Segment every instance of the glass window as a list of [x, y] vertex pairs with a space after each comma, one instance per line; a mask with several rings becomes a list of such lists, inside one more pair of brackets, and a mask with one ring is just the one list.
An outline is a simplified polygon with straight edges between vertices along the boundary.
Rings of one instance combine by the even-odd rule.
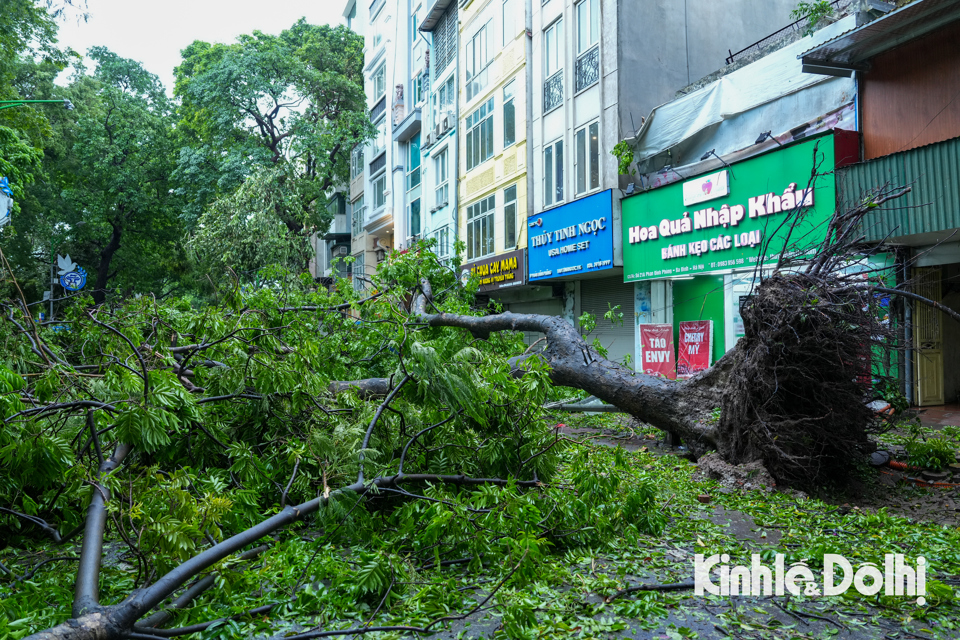
[[384, 172], [371, 179], [373, 195], [373, 209], [378, 210], [385, 206], [386, 178], [386, 173]]
[[448, 163], [448, 153], [446, 147], [434, 157], [434, 173], [437, 186], [435, 192], [435, 206], [439, 208], [449, 203]]
[[360, 196], [355, 202], [351, 204], [351, 232], [354, 237], [361, 235], [363, 233], [364, 217], [365, 210], [363, 196]]
[[412, 101], [414, 106], [421, 103], [423, 100], [423, 74], [419, 72], [411, 82], [411, 93]]
[[364, 254], [362, 251], [361, 253], [354, 255], [355, 259], [353, 265], [353, 285], [355, 290], [360, 291], [364, 290], [366, 285], [363, 276], [365, 275]]
[[563, 68], [564, 43], [563, 42], [563, 20], [558, 20], [546, 30], [544, 40], [545, 77], [549, 78], [552, 75]]
[[467, 171], [472, 169], [493, 156], [493, 116], [494, 98], [490, 99], [467, 117], [465, 123], [467, 131], [466, 136], [466, 157]]
[[599, 123], [596, 121], [576, 131], [575, 136], [576, 191], [577, 195], [599, 187]]
[[411, 16], [411, 21], [410, 44], [412, 50], [416, 44], [419, 36], [418, 28], [420, 24], [419, 13], [420, 15], [420, 7], [419, 9], [414, 10]]
[[516, 248], [517, 240], [516, 236], [517, 222], [517, 187], [514, 185], [504, 189], [504, 251]]
[[409, 232], [410, 236], [420, 237], [421, 229], [421, 201], [419, 197], [411, 202], [408, 208], [409, 214]]
[[488, 79], [488, 68], [493, 59], [493, 36], [492, 21], [488, 21], [484, 26], [479, 29], [467, 43], [465, 49], [466, 98], [469, 102], [486, 87]]
[[516, 0], [503, 0], [502, 11], [503, 37], [503, 45], [505, 46], [511, 42], [516, 37], [517, 33], [515, 18], [516, 16], [516, 10], [515, 6]]
[[494, 253], [494, 224], [495, 196], [491, 195], [467, 207], [467, 244], [468, 260], [478, 259]]
[[437, 256], [442, 258], [448, 256], [449, 256], [451, 250], [450, 235], [450, 230], [449, 226], [445, 226], [433, 233], [433, 237], [436, 239], [437, 243], [434, 249]]
[[351, 180], [361, 175], [363, 172], [364, 154], [362, 145], [358, 145], [353, 148], [351, 155]]
[[563, 143], [562, 139], [544, 147], [544, 206], [549, 206], [563, 201]]
[[385, 150], [386, 142], [386, 119], [382, 118], [375, 126], [376, 130], [374, 138], [371, 145], [372, 159], [375, 159], [379, 154]]
[[584, 0], [576, 6], [577, 28], [577, 54], [582, 53], [598, 42], [599, 26], [599, 0]]
[[379, 68], [374, 73], [371, 78], [374, 100], [375, 102], [385, 95], [386, 80], [385, 75], [385, 64], [381, 64]]
[[514, 96], [516, 80], [512, 80], [503, 88], [503, 119], [504, 123], [503, 140], [503, 146], [506, 147], [516, 142], [516, 116], [514, 100]]
[[420, 168], [421, 164], [420, 141], [420, 134], [416, 133], [411, 139], [408, 146], [407, 181], [407, 189], [410, 190], [420, 185], [421, 179], [421, 173]]

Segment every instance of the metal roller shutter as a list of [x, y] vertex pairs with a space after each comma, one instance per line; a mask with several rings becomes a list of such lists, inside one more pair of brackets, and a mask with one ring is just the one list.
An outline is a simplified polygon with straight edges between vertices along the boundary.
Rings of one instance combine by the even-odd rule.
[[[610, 359], [621, 363], [628, 354], [632, 363], [634, 356], [635, 326], [634, 305], [634, 283], [624, 283], [617, 277], [608, 279], [586, 280], [581, 281], [581, 313], [589, 312], [597, 319], [597, 327], [593, 335], [586, 337], [591, 342], [594, 336], [599, 337], [601, 344], [608, 350]], [[602, 317], [610, 308], [619, 305], [623, 316], [622, 326], [610, 322]]]
[[[563, 305], [562, 300], [558, 298], [544, 300], [524, 302], [518, 302], [507, 305], [510, 311], [514, 313], [535, 314], [558, 316], [562, 315]], [[524, 332], [524, 342], [529, 345], [543, 337], [544, 334], [536, 332]]]

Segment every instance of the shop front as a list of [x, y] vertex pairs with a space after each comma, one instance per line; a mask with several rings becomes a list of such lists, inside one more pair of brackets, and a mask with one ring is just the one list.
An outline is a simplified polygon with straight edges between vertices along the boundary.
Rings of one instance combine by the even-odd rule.
[[[690, 375], [721, 358], [744, 335], [740, 310], [743, 299], [751, 294], [763, 273], [770, 271], [782, 254], [800, 258], [815, 252], [825, 236], [827, 224], [837, 206], [833, 172], [842, 148], [847, 157], [845, 140], [838, 145], [832, 132], [771, 151], [715, 171], [622, 199], [624, 281], [634, 283], [636, 307], [636, 358], [647, 370], [662, 372], [660, 362], [646, 363], [645, 359], [657, 359], [656, 349], [664, 337], [653, 338], [654, 329], [643, 325], [671, 325], [673, 344], [663, 348], [680, 349], [677, 359], [681, 375]], [[701, 355], [708, 349], [709, 361]]]
[[[616, 265], [614, 243], [619, 227], [615, 219], [613, 194], [611, 190], [605, 190], [527, 217], [528, 277], [530, 284], [553, 288], [555, 296], [548, 301], [535, 302], [529, 301], [510, 306], [511, 311], [562, 315], [575, 325], [583, 313], [589, 313], [596, 321], [596, 326], [588, 337], [589, 342], [597, 338], [613, 360], [631, 363], [635, 354], [633, 321], [633, 286], [623, 281], [621, 268]], [[604, 317], [614, 307], [623, 316], [613, 320]]]

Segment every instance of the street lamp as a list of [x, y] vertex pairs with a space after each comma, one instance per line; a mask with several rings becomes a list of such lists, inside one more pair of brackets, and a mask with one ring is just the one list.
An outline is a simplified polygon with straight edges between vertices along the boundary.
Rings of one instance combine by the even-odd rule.
[[59, 103], [63, 105], [66, 110], [70, 111], [74, 110], [74, 106], [69, 99], [49, 99], [47, 100], [0, 100], [0, 110], [33, 103]]

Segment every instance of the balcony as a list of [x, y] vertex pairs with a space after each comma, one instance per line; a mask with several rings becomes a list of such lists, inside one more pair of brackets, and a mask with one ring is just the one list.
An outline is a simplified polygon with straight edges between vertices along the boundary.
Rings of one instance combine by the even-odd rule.
[[597, 82], [600, 74], [599, 65], [599, 44], [595, 46], [583, 54], [577, 59], [575, 71], [576, 83], [576, 93], [582, 91]]
[[386, 105], [386, 95], [377, 102], [377, 103], [370, 111], [370, 118], [371, 122], [376, 122], [381, 115], [385, 113]]
[[544, 114], [548, 113], [561, 105], [563, 101], [563, 71], [562, 68], [544, 82], [544, 89], [543, 110]]

